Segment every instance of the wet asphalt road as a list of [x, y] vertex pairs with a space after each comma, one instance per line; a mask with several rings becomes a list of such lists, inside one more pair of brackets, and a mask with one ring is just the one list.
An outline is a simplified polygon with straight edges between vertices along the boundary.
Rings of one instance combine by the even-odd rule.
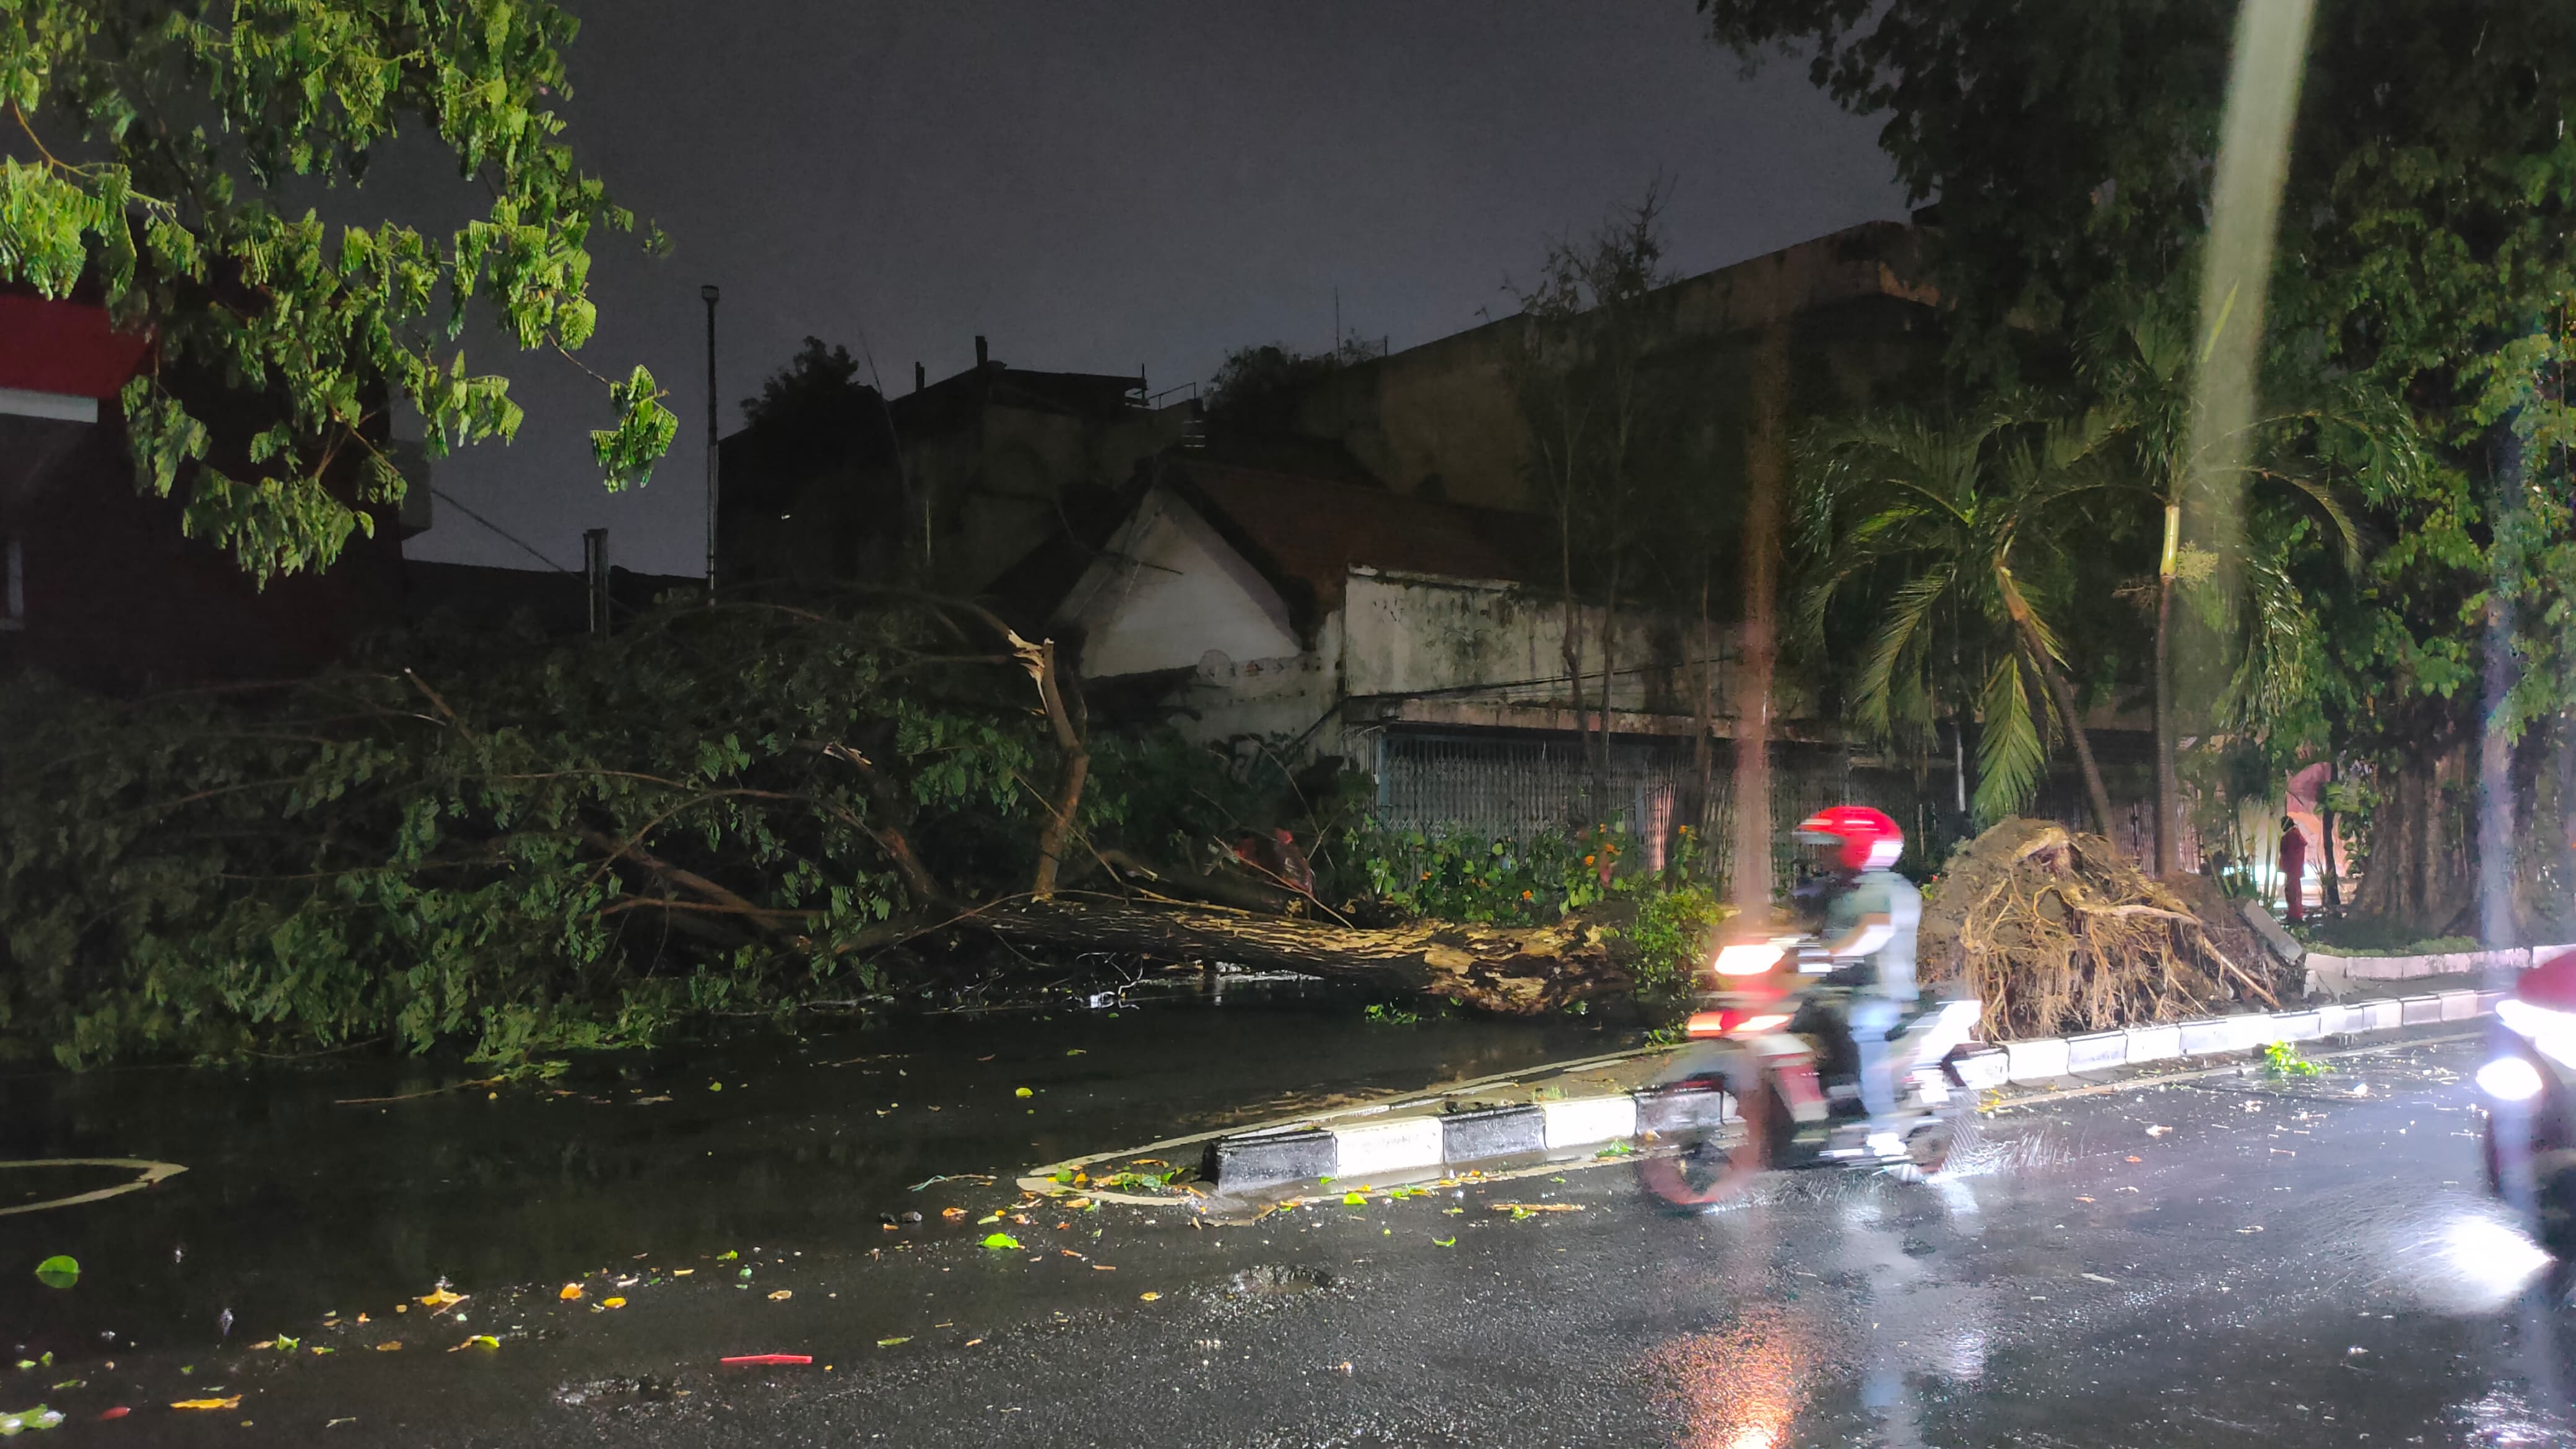
[[[2576, 1306], [2477, 1191], [2468, 1071], [2476, 1047], [2458, 1042], [2343, 1060], [2320, 1081], [2221, 1078], [2015, 1109], [1990, 1118], [1970, 1159], [1937, 1184], [1816, 1173], [1775, 1178], [1753, 1203], [1710, 1218], [1673, 1218], [1640, 1200], [1633, 1165], [1617, 1163], [1395, 1202], [1307, 1207], [1239, 1227], [1195, 1227], [1181, 1211], [1033, 1209], [1002, 1223], [1024, 1250], [984, 1250], [973, 1218], [1013, 1200], [1005, 1191], [946, 1183], [918, 1195], [930, 1222], [888, 1231], [863, 1213], [828, 1238], [609, 1264], [569, 1303], [555, 1281], [512, 1290], [471, 1282], [462, 1328], [413, 1311], [307, 1332], [298, 1351], [201, 1351], [145, 1353], [93, 1374], [62, 1442], [431, 1445], [1697, 1445], [2536, 1445], [2576, 1443]], [[719, 1370], [720, 1354], [813, 1352], [807, 1368]], [[238, 1395], [237, 1410], [172, 1411], [169, 1399]], [[113, 1423], [88, 1422], [103, 1394], [139, 1407]], [[441, 1352], [483, 1330], [502, 1346]], [[1498, 1201], [1582, 1209], [1510, 1215]]]

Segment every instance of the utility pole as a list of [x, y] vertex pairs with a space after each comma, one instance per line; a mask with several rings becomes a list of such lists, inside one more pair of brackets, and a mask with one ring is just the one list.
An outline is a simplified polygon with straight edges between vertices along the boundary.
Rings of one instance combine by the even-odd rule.
[[594, 528], [584, 531], [584, 571], [588, 596], [590, 633], [596, 638], [606, 638], [610, 632], [610, 581], [607, 548], [608, 529]]
[[716, 349], [716, 308], [720, 291], [714, 283], [701, 286], [701, 296], [706, 308], [707, 330], [707, 392], [705, 472], [706, 513], [705, 562], [705, 580], [707, 603], [714, 603], [717, 578], [718, 500], [718, 479]]

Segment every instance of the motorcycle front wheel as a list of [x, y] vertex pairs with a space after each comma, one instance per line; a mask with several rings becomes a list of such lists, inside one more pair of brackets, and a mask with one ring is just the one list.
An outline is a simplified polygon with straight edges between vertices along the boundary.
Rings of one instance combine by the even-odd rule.
[[[1772, 1163], [1783, 1132], [1787, 1109], [1768, 1080], [1740, 1068], [1695, 1071], [1664, 1083], [1646, 1105], [1645, 1124], [1659, 1149], [1640, 1166], [1645, 1189], [1672, 1207], [1695, 1211], [1717, 1207], [1739, 1198]], [[1734, 1100], [1735, 1120], [1720, 1121], [1720, 1093]]]
[[[2551, 1133], [2535, 1139], [2527, 1124], [2521, 1133], [2513, 1133], [2490, 1111], [2482, 1135], [2482, 1153], [2489, 1191], [2510, 1201], [2528, 1192], [2529, 1227], [2545, 1248], [2562, 1261], [2576, 1264], [2576, 1146], [2567, 1145], [2563, 1133]], [[2511, 1134], [2514, 1140], [2500, 1140], [2500, 1132]], [[2518, 1211], [2527, 1205], [2516, 1201]]]

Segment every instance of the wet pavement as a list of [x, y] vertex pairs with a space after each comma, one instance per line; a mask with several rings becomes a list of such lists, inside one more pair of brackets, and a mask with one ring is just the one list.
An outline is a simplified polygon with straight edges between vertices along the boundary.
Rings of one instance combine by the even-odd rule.
[[[673, 1444], [1695, 1445], [2538, 1445], [2576, 1442], [2576, 1314], [2534, 1250], [2477, 1191], [2469, 1042], [2342, 1059], [2320, 1080], [2215, 1077], [1998, 1113], [1953, 1174], [1928, 1185], [1850, 1174], [1776, 1177], [1749, 1204], [1709, 1218], [1674, 1217], [1643, 1201], [1628, 1161], [1351, 1207], [1332, 1199], [1237, 1227], [1196, 1227], [1183, 1210], [1019, 1204], [1006, 1186], [954, 1181], [897, 1193], [925, 1222], [881, 1226], [874, 1193], [717, 1210], [705, 1186], [665, 1185], [644, 1170], [562, 1173], [571, 1203], [464, 1218], [425, 1246], [404, 1236], [489, 1196], [466, 1182], [395, 1228], [355, 1215], [309, 1227], [390, 1259], [373, 1298], [344, 1296], [337, 1324], [243, 1318], [225, 1347], [211, 1333], [22, 1374], [34, 1400], [44, 1379], [89, 1381], [52, 1395], [77, 1443]], [[190, 1173], [148, 1193], [41, 1218], [147, 1209], [175, 1225], [227, 1176]], [[0, 1219], [0, 1254], [58, 1250], [24, 1218]], [[532, 1119], [576, 1109], [600, 1124], [635, 1109], [511, 1102], [488, 1107]], [[438, 1316], [395, 1295], [426, 1295], [440, 1272], [471, 1297]], [[384, 1131], [386, 1155], [430, 1146], [454, 1121]], [[1043, 1160], [1080, 1147], [1001, 1131], [990, 1140]], [[827, 1179], [778, 1168], [764, 1195], [800, 1199]], [[720, 1368], [722, 1355], [811, 1353], [808, 1366]], [[1241, 1034], [1201, 1077], [1292, 1027]], [[873, 1181], [941, 1170], [925, 1146]], [[552, 1271], [483, 1275], [471, 1263], [539, 1259]], [[722, 1154], [728, 1118], [696, 1128]]]
[[[879, 1229], [878, 1214], [918, 1209], [907, 1187], [940, 1174], [1002, 1174], [1075, 1151], [1330, 1105], [1341, 1096], [1404, 1089], [1626, 1046], [1635, 1039], [1573, 1018], [1534, 1024], [1432, 1015], [1411, 1026], [1372, 1026], [1352, 995], [1277, 982], [1206, 990], [1194, 974], [1106, 1009], [949, 1015], [804, 1036], [747, 1029], [714, 1046], [577, 1059], [554, 1081], [452, 1090], [485, 1070], [452, 1062], [337, 1062], [237, 1071], [167, 1069], [0, 1075], [0, 1160], [132, 1157], [187, 1167], [158, 1187], [101, 1203], [0, 1217], [0, 1348], [99, 1358], [101, 1345], [206, 1351], [426, 1291], [437, 1278], [484, 1285], [548, 1279], [640, 1253], [683, 1257], [771, 1243], [827, 1250]], [[126, 1169], [0, 1168], [0, 1209], [133, 1180]], [[85, 1267], [76, 1293], [49, 1292], [27, 1270], [58, 1252]]]

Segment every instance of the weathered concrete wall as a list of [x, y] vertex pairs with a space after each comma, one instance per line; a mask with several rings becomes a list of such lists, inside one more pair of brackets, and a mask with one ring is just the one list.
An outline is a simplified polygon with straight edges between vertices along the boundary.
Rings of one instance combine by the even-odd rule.
[[[1566, 667], [1567, 610], [1544, 594], [1512, 585], [1355, 571], [1347, 584], [1343, 685], [1352, 697], [1431, 694], [1527, 704], [1568, 704], [1576, 697]], [[1654, 617], [1622, 612], [1612, 621], [1613, 669], [1608, 706], [1615, 710], [1692, 712], [1696, 682], [1687, 661], [1719, 653], [1714, 635], [1693, 651], [1682, 628]], [[1594, 605], [1574, 610], [1586, 675], [1584, 699], [1598, 707], [1603, 611]]]

